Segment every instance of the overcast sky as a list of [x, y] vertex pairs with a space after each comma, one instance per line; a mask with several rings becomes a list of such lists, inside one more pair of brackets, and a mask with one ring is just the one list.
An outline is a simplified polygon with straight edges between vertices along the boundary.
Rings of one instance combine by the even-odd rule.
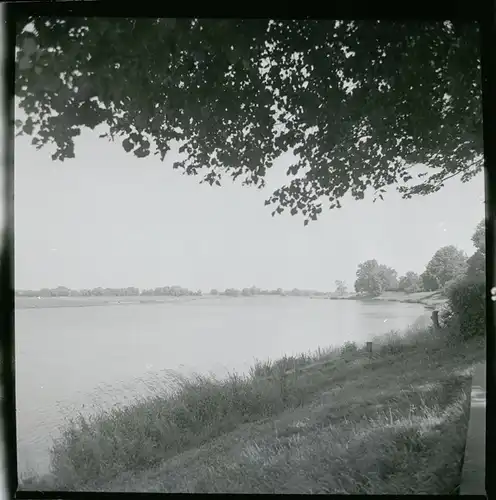
[[453, 179], [438, 193], [405, 201], [392, 189], [382, 202], [346, 200], [342, 209], [324, 212], [318, 220], [304, 227], [302, 217], [285, 214], [274, 217], [264, 203], [271, 191], [286, 182], [285, 167], [288, 159], [282, 157], [268, 178], [268, 189], [260, 191], [226, 180], [221, 188], [213, 188], [172, 169], [173, 156], [163, 163], [155, 156], [140, 160], [124, 152], [121, 145], [98, 138], [98, 132], [85, 131], [76, 143], [76, 159], [52, 163], [50, 149], [37, 151], [27, 138], [16, 138], [15, 185], [15, 288], [38, 288], [62, 285], [74, 288], [136, 286], [141, 288], [176, 285], [197, 289], [256, 286], [264, 288], [302, 288], [333, 290], [335, 280], [341, 279], [353, 286], [357, 265], [362, 261], [373, 258], [396, 269], [401, 275], [410, 269], [420, 274], [435, 251], [443, 245], [454, 244], [470, 254], [474, 251], [470, 238], [476, 225], [484, 215], [483, 174], [465, 185]]

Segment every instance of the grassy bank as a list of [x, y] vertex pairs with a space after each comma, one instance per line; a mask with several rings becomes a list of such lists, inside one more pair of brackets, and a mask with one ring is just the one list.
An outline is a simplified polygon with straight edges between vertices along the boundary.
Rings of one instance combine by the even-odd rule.
[[476, 340], [463, 343], [436, 336], [427, 328], [412, 328], [405, 336], [395, 334], [375, 341], [372, 356], [355, 344], [348, 344], [343, 349], [285, 358], [273, 363], [258, 362], [247, 376], [232, 375], [225, 380], [199, 376], [193, 379], [175, 378], [176, 388], [168, 391], [166, 382], [158, 383], [156, 396], [88, 419], [80, 418], [70, 423], [51, 451], [52, 476], [25, 479], [21, 489], [54, 489], [120, 491], [275, 493], [447, 494], [455, 492], [459, 482], [468, 415], [470, 372], [473, 365], [484, 358], [484, 349]]
[[375, 299], [373, 300], [394, 301], [398, 301], [408, 303], [417, 303], [434, 308], [445, 303], [447, 299], [441, 291], [435, 291], [433, 292], [418, 292], [414, 293], [396, 292], [385, 292]]
[[384, 292], [380, 295], [376, 297], [361, 296], [356, 294], [349, 294], [345, 296], [338, 297], [338, 295], [330, 298], [334, 300], [349, 300], [368, 301], [366, 302], [375, 301], [397, 302], [412, 303], [417, 303], [433, 309], [443, 304], [447, 301], [447, 297], [443, 295], [443, 293], [439, 291], [421, 292], [409, 293], [397, 291], [391, 291], [389, 292]]
[[447, 301], [447, 297], [440, 291], [434, 292], [416, 292], [412, 293], [400, 292], [384, 292], [380, 295], [376, 297], [372, 297], [354, 294], [356, 293], [346, 295], [339, 297], [340, 296], [329, 297], [333, 300], [354, 300], [370, 302], [374, 301], [387, 302], [404, 302], [408, 304], [421, 304], [430, 309], [435, 309], [442, 305]]

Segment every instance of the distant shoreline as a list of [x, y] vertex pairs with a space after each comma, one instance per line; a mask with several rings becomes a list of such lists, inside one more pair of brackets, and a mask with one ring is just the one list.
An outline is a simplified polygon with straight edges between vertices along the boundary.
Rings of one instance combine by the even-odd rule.
[[[180, 303], [198, 300], [233, 300], [243, 298], [268, 297], [264, 295], [258, 295], [250, 297], [241, 296], [237, 297], [207, 294], [200, 296], [137, 296], [117, 297], [103, 296], [81, 297], [32, 297], [15, 297], [15, 310], [33, 309], [77, 307], [118, 306], [152, 304]], [[427, 308], [436, 308], [447, 300], [438, 292], [423, 292], [408, 294], [401, 292], [386, 292], [379, 297], [362, 297], [355, 295], [350, 295], [341, 297], [303, 296], [298, 298], [325, 300], [354, 300], [366, 302], [379, 301], [423, 304]], [[272, 298], [281, 296], [268, 296]]]
[[33, 297], [15, 297], [15, 309], [36, 309], [53, 308], [76, 307], [120, 306], [163, 303], [184, 302], [209, 298], [214, 299], [218, 297], [208, 295], [206, 296], [189, 296], [175, 297], [171, 296], [163, 297], [138, 296], [118, 297], [43, 297], [39, 298]]

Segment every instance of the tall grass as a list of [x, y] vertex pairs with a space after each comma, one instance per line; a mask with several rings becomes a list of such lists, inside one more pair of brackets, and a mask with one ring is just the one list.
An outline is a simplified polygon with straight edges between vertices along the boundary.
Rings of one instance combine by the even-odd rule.
[[[425, 326], [417, 325], [404, 334], [393, 332], [388, 336], [374, 339], [374, 351], [371, 355], [365, 351], [365, 346], [349, 343], [339, 348], [320, 349], [315, 352], [293, 356], [285, 356], [275, 361], [256, 361], [247, 375], [231, 373], [224, 379], [208, 376], [197, 375], [186, 377], [170, 373], [170, 384], [159, 388], [154, 396], [135, 400], [133, 404], [86, 416], [80, 415], [69, 421], [50, 451], [52, 473], [42, 481], [33, 479], [24, 481], [23, 488], [72, 489], [86, 489], [91, 485], [98, 487], [128, 471], [135, 473], [152, 469], [188, 450], [199, 448], [247, 424], [269, 422], [288, 412], [305, 411], [335, 388], [342, 389], [347, 381], [354, 380], [363, 385], [367, 377], [373, 377], [375, 371], [396, 362], [402, 371], [409, 358], [420, 354], [424, 360], [426, 353], [442, 353], [441, 359], [446, 359], [446, 352], [459, 353], [458, 347], [446, 343], [441, 336]], [[376, 411], [370, 417], [366, 432], [376, 433], [386, 417], [393, 427], [395, 417], [391, 412], [382, 417]], [[343, 483], [342, 487], [335, 487], [333, 491], [364, 492], [368, 487], [350, 487]], [[443, 411], [424, 404], [423, 411], [434, 415], [427, 420], [438, 418]], [[380, 384], [372, 398], [376, 402], [380, 400]], [[352, 405], [354, 395], [350, 392], [345, 407]], [[363, 426], [364, 412], [356, 416]], [[410, 439], [406, 434], [401, 438], [405, 444]], [[384, 430], [382, 439], [387, 439], [388, 430]], [[415, 439], [409, 444], [414, 447]]]
[[297, 356], [287, 356], [275, 361], [256, 361], [247, 376], [231, 372], [224, 380], [213, 376], [195, 375], [188, 377], [169, 372], [170, 388], [161, 388], [156, 395], [146, 398], [136, 399], [133, 404], [125, 407], [118, 407], [89, 416], [80, 415], [67, 421], [67, 425], [50, 450], [51, 471], [58, 487], [77, 487], [96, 478], [110, 479], [124, 470], [131, 469], [136, 470], [149, 468], [185, 450], [196, 447], [217, 436], [231, 431], [241, 424], [272, 417], [289, 408], [295, 408], [308, 403], [319, 389], [318, 380], [295, 376], [297, 371], [330, 355], [330, 349]]

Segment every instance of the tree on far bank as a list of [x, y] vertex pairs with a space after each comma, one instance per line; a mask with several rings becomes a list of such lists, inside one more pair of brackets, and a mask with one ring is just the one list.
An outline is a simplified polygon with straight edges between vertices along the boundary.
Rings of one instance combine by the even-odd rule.
[[347, 292], [347, 286], [344, 280], [336, 280], [335, 283], [336, 288], [335, 291], [338, 295], [345, 295]]
[[357, 293], [373, 296], [377, 296], [387, 289], [390, 285], [394, 285], [396, 278], [396, 272], [395, 270], [384, 265], [379, 265], [376, 259], [372, 259], [359, 264], [356, 274], [357, 278], [355, 282], [355, 289]]
[[398, 286], [397, 271], [392, 268], [385, 265], [379, 265], [379, 273], [383, 280], [383, 289], [392, 291], [397, 290]]
[[408, 293], [412, 293], [417, 292], [422, 290], [422, 281], [420, 276], [416, 273], [412, 271], [408, 271], [406, 274], [399, 279], [398, 290], [403, 291]]
[[358, 293], [368, 295], [375, 297], [379, 295], [384, 291], [385, 285], [384, 277], [381, 274], [381, 268], [375, 258], [364, 262], [358, 265], [357, 273], [356, 274], [357, 278], [355, 282], [355, 291]]
[[[175, 143], [183, 156], [172, 166], [211, 185], [220, 185], [226, 177], [241, 180], [243, 184], [264, 187], [266, 175], [280, 155], [292, 150], [295, 156], [288, 168], [289, 182], [275, 190], [266, 201], [278, 213], [303, 214], [306, 223], [317, 218], [325, 206], [338, 209], [347, 194], [360, 201], [370, 192], [381, 200], [388, 186], [395, 186], [405, 198], [437, 192], [447, 179], [457, 176], [463, 183], [473, 178], [482, 168], [482, 138], [479, 24], [462, 21], [362, 21], [234, 19], [144, 19], [88, 17], [39, 17], [22, 15], [18, 19], [16, 36], [15, 93], [26, 117], [15, 121], [20, 134], [30, 135], [36, 148], [55, 143], [54, 161], [76, 157], [75, 140], [84, 128], [103, 127], [101, 136], [120, 143], [126, 152], [141, 159], [155, 153], [162, 161]], [[410, 168], [419, 163], [428, 168], [421, 179], [413, 179]]]
[[433, 291], [438, 289], [444, 287], [447, 282], [455, 279], [465, 274], [467, 267], [467, 258], [466, 253], [452, 245], [449, 245], [438, 249], [427, 265], [425, 271], [422, 275], [423, 284], [426, 291]]

